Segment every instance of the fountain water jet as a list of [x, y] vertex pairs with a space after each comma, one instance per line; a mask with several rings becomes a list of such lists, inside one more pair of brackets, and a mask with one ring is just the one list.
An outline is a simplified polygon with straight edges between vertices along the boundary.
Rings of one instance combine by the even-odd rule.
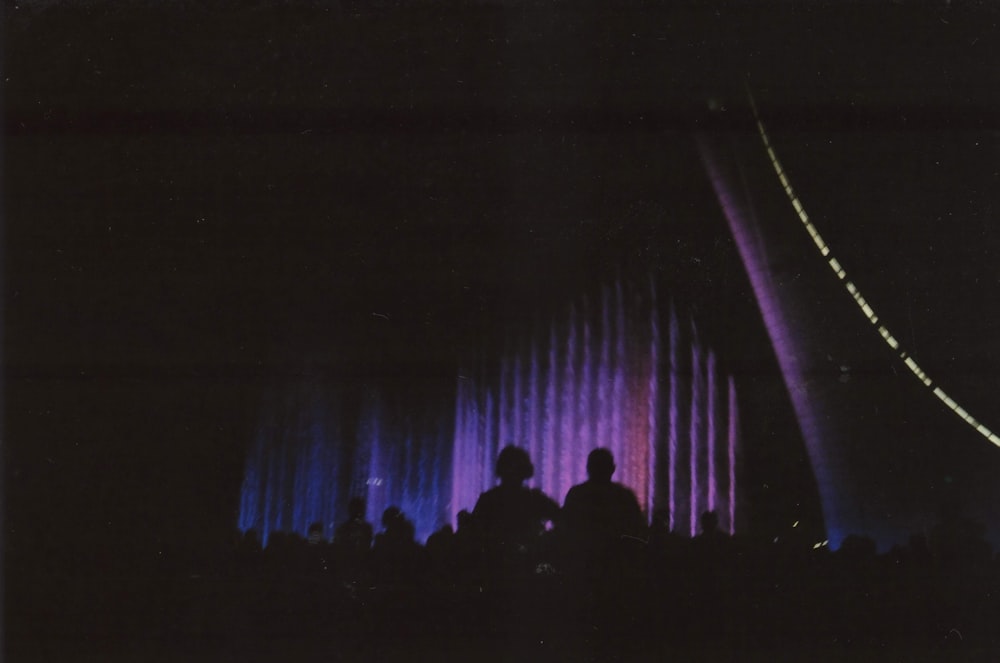
[[[321, 522], [328, 535], [346, 515], [349, 498], [360, 495], [368, 500], [367, 518], [376, 524], [387, 505], [399, 506], [415, 525], [421, 539], [474, 505], [480, 493], [495, 485], [494, 464], [498, 451], [508, 443], [528, 449], [537, 471], [532, 483], [561, 501], [571, 486], [584, 480], [586, 457], [596, 445], [610, 448], [619, 466], [615, 478], [631, 488], [648, 514], [660, 508], [667, 510], [671, 529], [683, 535], [695, 536], [701, 510], [717, 509], [722, 527], [732, 533], [737, 527], [739, 432], [736, 390], [733, 379], [720, 373], [715, 354], [706, 346], [689, 316], [683, 324], [672, 301], [661, 310], [652, 280], [647, 288], [629, 289], [620, 282], [570, 305], [565, 313], [508, 343], [494, 370], [481, 360], [478, 371], [462, 370], [458, 377], [451, 414], [447, 402], [387, 403], [376, 388], [364, 387], [359, 399], [346, 399], [344, 389], [305, 384], [278, 390], [267, 401], [255, 439], [248, 450], [238, 523], [241, 530], [256, 529], [265, 543], [274, 531], [291, 531], [305, 536], [310, 523]], [[718, 385], [726, 385], [727, 395], [720, 398]]]
[[[571, 486], [584, 480], [586, 457], [596, 445], [610, 448], [618, 466], [615, 479], [630, 487], [648, 513], [659, 507], [668, 510], [671, 529], [687, 536], [696, 536], [702, 510], [723, 510], [719, 520], [730, 534], [736, 531], [738, 418], [733, 379], [720, 375], [715, 354], [705, 347], [692, 321], [682, 328], [673, 305], [669, 306], [667, 352], [663, 363], [660, 313], [654, 286], [627, 299], [622, 283], [601, 289], [600, 306], [592, 311], [588, 299], [572, 304], [563, 317], [549, 322], [545, 341], [536, 336], [506, 345], [507, 354], [499, 360], [498, 379], [494, 385], [487, 370], [477, 376], [463, 371], [456, 397], [456, 422], [477, 421], [478, 426], [456, 425], [453, 450], [451, 514], [474, 505], [480, 493], [495, 485], [491, 470], [496, 451], [509, 443], [527, 449], [537, 469], [531, 483], [561, 501]], [[720, 457], [717, 431], [727, 430], [727, 454]], [[716, 393], [720, 378], [729, 384], [729, 399], [719, 399]], [[514, 398], [505, 396], [512, 381]]]

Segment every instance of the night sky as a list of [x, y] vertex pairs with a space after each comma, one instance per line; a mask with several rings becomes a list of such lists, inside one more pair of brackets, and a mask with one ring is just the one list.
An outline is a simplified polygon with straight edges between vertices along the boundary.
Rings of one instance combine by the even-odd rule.
[[767, 480], [808, 502], [810, 489], [776, 368], [745, 274], [699, 158], [694, 135], [707, 132], [730, 145], [767, 233], [775, 278], [795, 280], [804, 303], [802, 337], [830, 363], [815, 379], [836, 404], [834, 428], [857, 467], [870, 511], [862, 519], [895, 535], [934, 518], [946, 491], [957, 491], [965, 508], [997, 535], [1000, 452], [944, 409], [885, 349], [807, 241], [754, 135], [744, 87], [748, 81], [795, 188], [839, 259], [882, 317], [934, 378], [975, 416], [996, 431], [1000, 364], [1000, 235], [993, 226], [1000, 209], [1000, 12], [965, 5], [904, 3], [836, 10], [820, 5], [656, 9], [428, 3], [397, 8], [293, 3], [210, 10], [194, 5], [7, 5], [4, 40], [4, 460], [8, 549], [22, 555], [64, 544], [84, 548], [223, 540], [234, 524], [244, 451], [257, 419], [262, 393], [307, 374], [347, 384], [377, 383], [393, 393], [448, 392], [464, 357], [503, 342], [504, 333], [625, 272], [649, 270], [682, 290], [734, 371], [756, 387], [746, 424], [761, 433], [755, 499], [767, 505]]

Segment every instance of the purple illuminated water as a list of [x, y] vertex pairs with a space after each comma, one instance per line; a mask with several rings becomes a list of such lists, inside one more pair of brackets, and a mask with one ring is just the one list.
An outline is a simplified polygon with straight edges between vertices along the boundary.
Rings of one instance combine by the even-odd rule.
[[696, 331], [692, 326], [691, 369], [690, 430], [688, 438], [689, 448], [689, 482], [690, 494], [689, 499], [690, 531], [696, 533], [698, 528], [698, 521], [703, 508], [701, 502], [704, 487], [701, 482], [702, 470], [701, 456], [706, 444], [703, 428], [704, 405], [703, 400], [703, 369], [702, 354]]
[[[587, 299], [575, 304], [548, 325], [543, 335], [508, 344], [508, 355], [499, 359], [497, 372], [483, 371], [485, 377], [463, 372], [457, 391], [450, 513], [472, 508], [480, 494], [495, 484], [492, 468], [496, 452], [508, 443], [525, 448], [530, 453], [537, 472], [530, 482], [561, 502], [570, 487], [585, 480], [586, 457], [595, 446], [609, 447], [616, 459], [615, 479], [633, 489], [647, 513], [659, 507], [668, 510], [672, 530], [687, 535], [697, 534], [702, 510], [717, 509], [722, 527], [732, 533], [736, 528], [738, 419], [733, 380], [720, 374], [714, 353], [705, 347], [693, 323], [681, 325], [673, 306], [669, 307], [666, 339], [661, 339], [661, 315], [654, 291], [627, 294], [622, 285], [602, 289], [598, 307], [591, 307]], [[719, 384], [729, 384], [728, 398], [718, 398]], [[726, 445], [719, 445], [719, 431], [726, 431]], [[503, 395], [515, 384], [512, 399]], [[488, 375], [500, 375], [493, 384]]]
[[347, 399], [344, 390], [316, 385], [279, 389], [267, 401], [256, 436], [248, 451], [238, 521], [241, 530], [256, 529], [265, 543], [275, 530], [305, 534], [311, 522], [322, 522], [327, 538], [346, 516], [348, 500], [359, 495], [368, 499], [367, 519], [378, 524], [383, 509], [395, 504], [412, 520], [421, 539], [473, 506], [481, 493], [495, 485], [494, 462], [501, 447], [512, 443], [528, 450], [537, 471], [531, 482], [561, 503], [570, 487], [585, 480], [586, 455], [598, 445], [611, 449], [617, 462], [616, 480], [632, 488], [648, 516], [655, 508], [668, 511], [671, 529], [686, 536], [696, 534], [701, 511], [714, 508], [725, 531], [737, 530], [739, 428], [735, 388], [732, 378], [721, 374], [715, 358], [690, 319], [680, 317], [671, 302], [661, 311], [654, 286], [630, 290], [619, 283], [571, 305], [538, 329], [509, 342], [494, 366], [480, 359], [478, 371], [461, 370], [452, 402], [389, 404], [371, 387]]
[[[669, 517], [669, 526], [672, 531], [676, 530], [678, 525], [678, 516], [677, 501], [679, 493], [677, 487], [679, 440], [678, 424], [680, 415], [680, 371], [678, 361], [679, 331], [675, 311], [671, 305], [669, 321], [669, 402], [667, 424], [668, 435], [667, 444], [667, 462], [668, 466], [667, 485], [667, 505]], [[651, 414], [655, 419], [656, 415], [655, 410]]]
[[[647, 474], [651, 477], [657, 477], [658, 460], [660, 456], [658, 449], [660, 442], [659, 435], [658, 414], [660, 406], [660, 375], [659, 364], [661, 355], [660, 351], [659, 314], [656, 298], [656, 291], [651, 282], [650, 338], [649, 347], [649, 354], [650, 362], [648, 375], [647, 426]], [[651, 515], [655, 508], [655, 491], [649, 491], [644, 507], [647, 515]], [[582, 407], [581, 412], [586, 410]]]
[[829, 452], [828, 416], [822, 400], [816, 396], [814, 386], [809, 378], [811, 357], [796, 331], [796, 295], [790, 285], [772, 277], [766, 246], [752, 205], [741, 187], [732, 183], [740, 182], [741, 176], [719, 155], [727, 153], [706, 136], [700, 136], [698, 142], [699, 150], [709, 178], [729, 227], [752, 287], [803, 437], [817, 484], [828, 538], [835, 547], [848, 529], [845, 508], [850, 496], [837, 489], [842, 482], [842, 472], [837, 455]]

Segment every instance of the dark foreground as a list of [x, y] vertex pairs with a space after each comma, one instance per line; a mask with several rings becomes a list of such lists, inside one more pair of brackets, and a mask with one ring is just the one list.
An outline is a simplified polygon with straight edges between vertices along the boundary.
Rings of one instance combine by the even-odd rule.
[[636, 547], [599, 573], [566, 573], [546, 564], [527, 574], [465, 573], [460, 562], [427, 558], [419, 573], [389, 580], [371, 575], [354, 582], [331, 568], [316, 567], [308, 554], [277, 559], [267, 552], [221, 558], [200, 573], [182, 567], [121, 574], [110, 570], [71, 577], [37, 574], [9, 578], [6, 615], [7, 661], [314, 661], [477, 660], [481, 661], [838, 660], [993, 660], [1000, 643], [995, 625], [1000, 617], [1000, 572], [989, 556], [944, 559], [901, 548], [880, 556], [862, 545], [835, 552], [742, 546], [728, 539], [714, 548], [681, 541], [656, 549]]

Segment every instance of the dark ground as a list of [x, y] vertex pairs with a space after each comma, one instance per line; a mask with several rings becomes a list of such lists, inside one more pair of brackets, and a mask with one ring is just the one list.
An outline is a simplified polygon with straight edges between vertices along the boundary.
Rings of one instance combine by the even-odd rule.
[[938, 552], [926, 557], [904, 547], [878, 557], [861, 541], [836, 553], [726, 540], [722, 549], [681, 541], [628, 556], [635, 564], [591, 578], [560, 572], [486, 580], [460, 580], [454, 564], [387, 584], [374, 577], [360, 584], [344, 580], [334, 567], [321, 570], [275, 553], [224, 555], [199, 574], [164, 563], [139, 574], [32, 575], [9, 580], [6, 628], [8, 661], [155, 660], [457, 660], [526, 660], [649, 661], [678, 657], [688, 660], [909, 660], [987, 660], [998, 644], [994, 625], [1000, 609], [995, 597], [1000, 585], [996, 562], [975, 553], [946, 561]]

